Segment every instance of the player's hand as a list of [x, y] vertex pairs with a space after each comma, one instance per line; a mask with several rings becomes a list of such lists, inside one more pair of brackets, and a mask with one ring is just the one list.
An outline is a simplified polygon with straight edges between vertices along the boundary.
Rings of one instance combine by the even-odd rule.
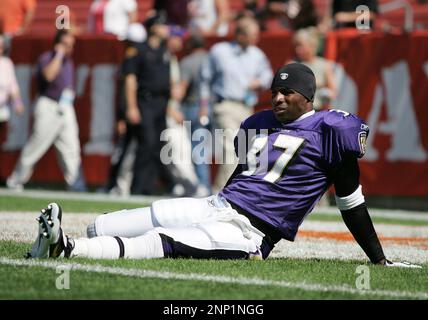
[[401, 262], [393, 262], [389, 260], [386, 260], [384, 266], [388, 267], [392, 267], [409, 268], [422, 268], [422, 266], [410, 263], [405, 261]]

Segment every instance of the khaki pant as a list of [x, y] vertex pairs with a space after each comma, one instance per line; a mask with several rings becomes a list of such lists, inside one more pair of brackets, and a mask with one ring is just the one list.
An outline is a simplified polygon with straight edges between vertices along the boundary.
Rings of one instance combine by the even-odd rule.
[[78, 126], [74, 108], [71, 106], [61, 106], [53, 100], [43, 96], [39, 97], [35, 105], [33, 131], [29, 139], [24, 146], [17, 164], [12, 174], [8, 180], [8, 185], [23, 185], [29, 180], [33, 172], [33, 168], [40, 158], [45, 154], [53, 143], [60, 159], [60, 166], [63, 171], [65, 180], [68, 186], [72, 186], [79, 176], [79, 170], [81, 162], [79, 137], [78, 132]]
[[253, 108], [250, 108], [241, 103], [225, 100], [220, 103], [214, 105], [214, 114], [217, 128], [225, 130], [223, 132], [224, 137], [222, 147], [223, 157], [218, 160], [223, 160], [219, 165], [216, 177], [214, 183], [214, 192], [217, 192], [222, 189], [237, 166], [238, 160], [235, 154], [234, 145], [234, 138], [240, 127], [241, 122], [253, 114]]

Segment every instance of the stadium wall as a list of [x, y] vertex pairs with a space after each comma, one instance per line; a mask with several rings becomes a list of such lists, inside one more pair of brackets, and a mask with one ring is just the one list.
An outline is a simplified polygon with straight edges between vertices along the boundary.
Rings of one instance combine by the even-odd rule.
[[[333, 61], [339, 93], [333, 104], [338, 109], [356, 113], [366, 120], [371, 129], [367, 144], [367, 152], [361, 163], [361, 175], [365, 194], [369, 196], [428, 196], [428, 109], [425, 105], [428, 98], [428, 32], [416, 32], [409, 34], [398, 34], [338, 32], [328, 34], [325, 45], [326, 56]], [[76, 68], [76, 111], [79, 122], [84, 174], [88, 183], [94, 186], [103, 184], [106, 180], [109, 167], [109, 161], [115, 140], [116, 76], [123, 52], [123, 44], [111, 37], [95, 37], [83, 35], [77, 39], [74, 57]], [[50, 48], [52, 39], [41, 36], [22, 36], [14, 39], [11, 57], [15, 63], [17, 75], [25, 105], [31, 107], [36, 95], [35, 88], [34, 67], [39, 55]], [[24, 116], [13, 116], [6, 127], [0, 132], [0, 180], [5, 180], [12, 170], [20, 151], [28, 136], [31, 126], [31, 108], [27, 108]], [[293, 56], [291, 37], [289, 33], [264, 34], [259, 45], [267, 54], [275, 70]], [[64, 180], [55, 158], [55, 151], [51, 149], [36, 166], [32, 181], [43, 183], [59, 183]], [[257, 109], [269, 108], [270, 92], [262, 92]], [[209, 45], [221, 40], [217, 38], [208, 38]]]

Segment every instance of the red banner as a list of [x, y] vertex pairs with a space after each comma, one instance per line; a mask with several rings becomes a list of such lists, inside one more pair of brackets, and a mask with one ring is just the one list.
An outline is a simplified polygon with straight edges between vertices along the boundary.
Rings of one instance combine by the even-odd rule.
[[[368, 141], [366, 156], [361, 161], [361, 175], [365, 195], [401, 195], [428, 196], [428, 109], [425, 105], [428, 100], [428, 32], [416, 32], [411, 34], [391, 35], [376, 33], [365, 34], [351, 33], [329, 33], [326, 44], [328, 58], [335, 61], [335, 74], [340, 93], [334, 102], [336, 108], [359, 114], [369, 124], [371, 131]], [[123, 44], [112, 38], [97, 38], [82, 36], [77, 39], [74, 57], [76, 69], [76, 111], [79, 123], [84, 175], [90, 185], [101, 185], [106, 181], [109, 165], [109, 161], [115, 138], [116, 78], [117, 68], [123, 53]], [[31, 36], [14, 38], [12, 54], [25, 105], [31, 107], [35, 96], [34, 66], [39, 55], [50, 47], [53, 40], [49, 38]], [[0, 179], [4, 180], [12, 171], [20, 151], [30, 132], [31, 124], [31, 112], [27, 111], [23, 117], [14, 117], [0, 132], [0, 142], [2, 146], [0, 153]], [[292, 57], [293, 52], [290, 33], [263, 35], [259, 45], [268, 56], [273, 68], [277, 68]], [[63, 178], [52, 149], [37, 164], [31, 181], [44, 182], [62, 182]], [[258, 108], [269, 107], [270, 92], [263, 92]], [[221, 39], [208, 39], [209, 46]]]
[[371, 130], [367, 147], [367, 153], [361, 162], [361, 177], [365, 195], [393, 195], [428, 196], [428, 109], [426, 105], [428, 98], [428, 31], [400, 35], [376, 33], [363, 34], [359, 33], [338, 33], [329, 35], [327, 49], [327, 57], [336, 61], [336, 74], [339, 78], [340, 93], [337, 103], [337, 108], [357, 113], [369, 124]]

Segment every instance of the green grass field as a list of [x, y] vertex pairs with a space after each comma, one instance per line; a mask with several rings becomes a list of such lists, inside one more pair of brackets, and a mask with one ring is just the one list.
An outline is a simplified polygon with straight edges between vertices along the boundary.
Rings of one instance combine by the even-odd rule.
[[[63, 260], [23, 260], [23, 254], [29, 249], [30, 243], [21, 243], [10, 239], [0, 241], [0, 299], [140, 299], [225, 300], [244, 299], [248, 300], [319, 299], [428, 299], [428, 263], [423, 264], [423, 269], [409, 269], [387, 268], [371, 265], [365, 261], [320, 259], [273, 258], [263, 261], [232, 261], [165, 259], [143, 260], [121, 260], [109, 261], [81, 259]], [[144, 204], [120, 202], [116, 203], [97, 201], [60, 200], [64, 212], [103, 212], [126, 208], [134, 208]], [[34, 211], [34, 215], [52, 199], [22, 197], [0, 196], [0, 215], [7, 212], [26, 211]], [[367, 267], [370, 290], [360, 290], [355, 287], [361, 274], [355, 272], [360, 265]], [[427, 225], [425, 221], [408, 221], [380, 218], [389, 224]], [[340, 216], [314, 215], [311, 219], [323, 221], [340, 220]], [[68, 274], [69, 289], [58, 289], [56, 285]], [[71, 271], [63, 273], [64, 268]]]

